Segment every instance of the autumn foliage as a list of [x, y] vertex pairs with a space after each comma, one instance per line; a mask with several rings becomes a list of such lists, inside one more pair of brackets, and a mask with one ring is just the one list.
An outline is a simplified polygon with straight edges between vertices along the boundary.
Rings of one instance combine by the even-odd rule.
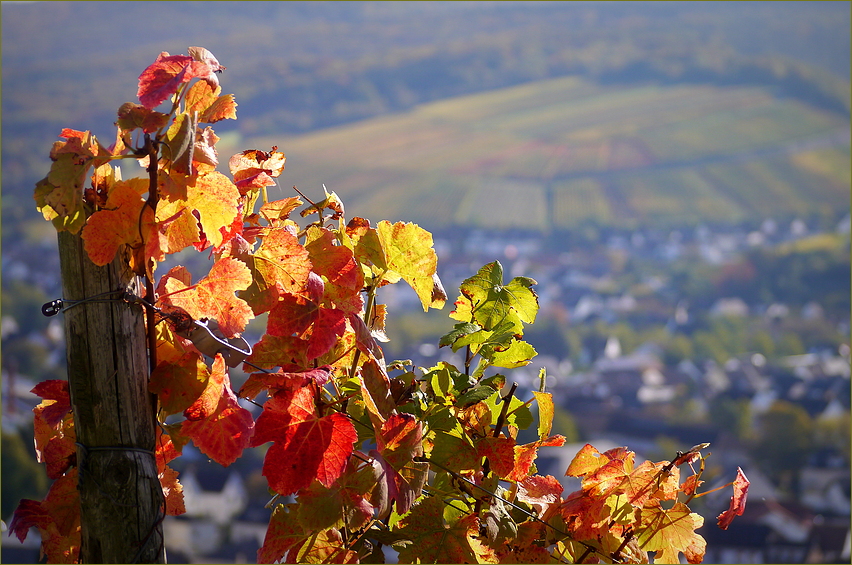
[[[316, 202], [297, 196], [269, 202], [266, 190], [284, 170], [285, 156], [276, 149], [243, 151], [227, 161], [230, 177], [218, 171], [217, 138], [209, 124], [237, 117], [234, 96], [221, 94], [218, 73], [224, 69], [207, 49], [191, 47], [188, 56], [163, 53], [139, 76], [138, 102], [119, 107], [116, 140], [106, 148], [88, 132], [65, 129], [51, 151], [52, 167], [34, 191], [38, 210], [60, 230], [80, 233], [92, 262], [103, 266], [119, 254], [154, 293], [128, 299], [156, 313], [155, 337], [148, 353], [157, 360], [148, 388], [158, 396], [160, 430], [156, 454], [167, 515], [185, 512], [179, 476], [169, 465], [189, 441], [223, 467], [232, 464], [246, 449], [267, 446], [263, 470], [272, 494], [271, 519], [258, 562], [383, 562], [382, 546], [390, 546], [407, 563], [594, 563], [702, 561], [706, 542], [696, 532], [704, 520], [686, 506], [697, 495], [704, 466], [703, 444], [668, 461], [636, 463], [634, 453], [623, 447], [602, 453], [586, 444], [564, 473], [581, 480], [581, 490], [566, 494], [556, 477], [536, 474], [538, 451], [562, 447], [565, 438], [552, 432], [553, 398], [543, 388], [524, 401], [499, 371], [527, 365], [537, 352], [523, 337], [525, 326], [534, 322], [539, 308], [534, 279], [518, 276], [506, 282], [499, 262], [487, 264], [462, 284], [450, 316], [454, 322], [439, 344], [465, 354], [461, 368], [444, 362], [423, 368], [384, 359], [386, 307], [379, 302], [382, 287], [402, 281], [414, 290], [424, 310], [443, 307], [447, 298], [438, 276], [431, 234], [415, 224], [346, 217], [342, 200], [327, 190]], [[79, 556], [80, 524], [74, 427], [67, 382], [49, 380], [33, 389], [43, 400], [34, 411], [37, 454], [55, 481], [44, 501], [23, 500], [9, 528], [22, 541], [31, 527], [39, 529], [48, 562], [75, 562]], [[158, 262], [190, 246], [212, 258], [209, 274], [196, 280], [184, 266], [156, 276]], [[730, 508], [718, 518], [723, 529], [744, 506], [749, 481], [739, 472]], [[114, 161], [138, 158], [149, 170], [148, 178], [122, 179]], [[241, 341], [248, 322], [266, 313], [266, 332], [256, 344]], [[241, 365], [250, 375], [238, 391], [233, 390], [228, 369]], [[518, 431], [534, 426], [534, 441], [521, 442]], [[263, 406], [256, 420], [245, 407], [248, 400]]]

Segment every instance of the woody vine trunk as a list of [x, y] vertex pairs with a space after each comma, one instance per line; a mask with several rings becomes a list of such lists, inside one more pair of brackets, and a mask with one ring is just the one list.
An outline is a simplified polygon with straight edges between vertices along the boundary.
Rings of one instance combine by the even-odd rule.
[[[123, 301], [119, 293], [106, 300], [84, 302], [64, 311], [69, 385], [77, 442], [82, 540], [80, 558], [82, 563], [165, 563], [162, 529], [163, 501], [154, 452], [156, 435], [155, 400], [148, 390], [147, 347], [142, 307]], [[58, 234], [64, 300], [71, 302], [129, 288], [136, 278], [120, 254], [109, 264], [99, 268], [89, 259], [79, 235], [65, 231]]]

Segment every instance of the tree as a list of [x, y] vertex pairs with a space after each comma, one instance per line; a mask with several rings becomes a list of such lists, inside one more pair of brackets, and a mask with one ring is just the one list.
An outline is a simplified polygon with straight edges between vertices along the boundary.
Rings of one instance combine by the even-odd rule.
[[[424, 310], [444, 307], [447, 297], [439, 278], [431, 233], [412, 223], [346, 219], [342, 201], [333, 191], [312, 202], [305, 194], [268, 202], [266, 190], [283, 171], [286, 156], [277, 150], [245, 150], [228, 160], [231, 178], [217, 171], [216, 135], [208, 124], [237, 117], [233, 95], [222, 95], [217, 74], [224, 69], [207, 49], [191, 47], [189, 56], [162, 54], [140, 75], [137, 103], [119, 107], [116, 142], [106, 149], [90, 133], [64, 129], [52, 152], [52, 171], [36, 186], [36, 205], [60, 232], [63, 253], [109, 271], [111, 286], [87, 289], [46, 307], [47, 313], [109, 311], [110, 354], [92, 346], [97, 336], [79, 337], [69, 316], [69, 350], [95, 364], [129, 355], [144, 334], [150, 371], [146, 388], [157, 401], [154, 413], [130, 386], [115, 392], [120, 402], [138, 402], [140, 411], [123, 424], [145, 430], [153, 420], [153, 446], [112, 443], [101, 448], [112, 455], [155, 464], [157, 516], [184, 513], [179, 474], [168, 465], [190, 441], [212, 460], [228, 467], [248, 449], [267, 445], [262, 472], [274, 494], [269, 528], [257, 559], [262, 562], [374, 562], [382, 559], [381, 546], [393, 546], [402, 562], [647, 562], [651, 551], [657, 562], [701, 561], [705, 540], [694, 531], [704, 523], [686, 504], [699, 493], [706, 443], [674, 456], [673, 461], [634, 463], [634, 453], [623, 447], [602, 453], [586, 444], [565, 472], [582, 480], [582, 489], [565, 496], [556, 477], [538, 475], [534, 465], [539, 449], [562, 446], [566, 438], [550, 433], [556, 407], [544, 386], [522, 401], [500, 370], [528, 365], [537, 351], [522, 338], [539, 311], [534, 279], [521, 276], [504, 282], [502, 265], [492, 261], [462, 283], [450, 317], [456, 322], [438, 344], [465, 353], [462, 368], [442, 361], [429, 368], [385, 360], [382, 350], [388, 311], [379, 301], [379, 288], [403, 281], [414, 289]], [[97, 521], [115, 517], [96, 511], [119, 496], [84, 494], [95, 444], [83, 436], [98, 388], [76, 393], [79, 374], [69, 353], [69, 381], [45, 381], [34, 389], [44, 400], [35, 410], [37, 453], [54, 481], [44, 501], [22, 500], [9, 527], [22, 540], [32, 526], [39, 529], [48, 562], [92, 561], [104, 556], [92, 549], [115, 541], [88, 535], [113, 535]], [[208, 274], [198, 279], [181, 265], [156, 278], [156, 266], [168, 255], [191, 246], [213, 258]], [[141, 550], [162, 539], [149, 513], [142, 512], [149, 536], [126, 544], [118, 560], [161, 560], [162, 551]], [[723, 528], [743, 509], [748, 482], [743, 475], [736, 478], [731, 506], [718, 519]], [[112, 161], [141, 158], [147, 164], [148, 178], [122, 180]], [[254, 346], [241, 337], [249, 320], [267, 313], [266, 332]], [[125, 482], [140, 503], [118, 502], [139, 509], [149, 476]], [[232, 389], [229, 369], [240, 366], [252, 372], [237, 392]], [[521, 442], [517, 432], [535, 425], [531, 440]], [[257, 419], [244, 407], [247, 401], [263, 407]], [[682, 483], [680, 467], [694, 471]], [[115, 374], [130, 375], [128, 367], [118, 367]]]

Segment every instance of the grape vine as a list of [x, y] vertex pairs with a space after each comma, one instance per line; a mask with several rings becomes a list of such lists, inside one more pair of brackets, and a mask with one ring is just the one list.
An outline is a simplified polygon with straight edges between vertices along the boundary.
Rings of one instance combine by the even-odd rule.
[[[185, 512], [179, 474], [169, 466], [189, 441], [218, 464], [229, 466], [248, 449], [268, 445], [262, 468], [272, 494], [270, 523], [257, 562], [358, 563], [383, 562], [383, 546], [391, 546], [405, 563], [656, 563], [702, 562], [705, 540], [695, 532], [704, 521], [686, 505], [701, 493], [705, 443], [667, 461], [635, 463], [635, 454], [624, 447], [601, 452], [586, 444], [564, 474], [581, 479], [581, 489], [567, 494], [555, 476], [536, 474], [537, 451], [563, 446], [564, 437], [552, 433], [553, 399], [543, 386], [524, 401], [498, 370], [526, 366], [537, 352], [522, 336], [540, 309], [532, 278], [516, 277], [506, 283], [500, 262], [489, 263], [462, 283], [450, 317], [456, 322], [438, 344], [465, 353], [462, 368], [443, 361], [429, 368], [384, 359], [386, 308], [380, 301], [380, 288], [403, 281], [414, 290], [424, 311], [446, 305], [431, 234], [414, 223], [346, 219], [343, 202], [333, 191], [314, 202], [302, 194], [269, 202], [267, 189], [284, 170], [285, 155], [277, 149], [243, 151], [228, 160], [229, 176], [218, 172], [217, 137], [209, 124], [237, 117], [234, 96], [220, 94], [219, 73], [225, 69], [206, 48], [190, 47], [188, 56], [163, 53], [139, 76], [138, 101], [119, 107], [115, 142], [106, 148], [90, 132], [65, 129], [51, 151], [52, 169], [34, 190], [37, 208], [58, 230], [79, 233], [92, 263], [105, 266], [119, 254], [140, 280], [138, 295], [121, 291], [111, 298], [144, 305], [151, 366], [149, 390], [157, 396], [159, 426], [156, 455], [166, 515]], [[74, 424], [67, 381], [41, 382], [33, 391], [43, 399], [34, 410], [36, 451], [54, 482], [44, 501], [22, 500], [9, 527], [21, 541], [34, 526], [41, 534], [43, 551], [49, 563], [73, 563], [80, 558], [80, 521]], [[156, 269], [166, 256], [190, 247], [213, 257], [208, 274], [195, 282], [187, 269], [178, 265], [157, 278]], [[719, 516], [720, 528], [743, 511], [749, 482], [739, 471], [729, 509]], [[134, 158], [146, 166], [148, 177], [123, 180], [115, 161]], [[266, 331], [258, 343], [250, 344], [241, 336], [250, 320], [266, 312]], [[242, 366], [250, 375], [238, 391], [233, 390], [228, 369]], [[535, 425], [537, 440], [520, 444], [517, 432]], [[263, 405], [256, 421], [239, 399]]]

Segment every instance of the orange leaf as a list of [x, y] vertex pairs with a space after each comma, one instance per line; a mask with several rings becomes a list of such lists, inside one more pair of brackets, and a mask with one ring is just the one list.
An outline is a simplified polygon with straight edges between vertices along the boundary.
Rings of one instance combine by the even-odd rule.
[[239, 214], [238, 205], [240, 193], [236, 186], [225, 176], [218, 172], [214, 171], [206, 174], [199, 175], [194, 185], [187, 185], [186, 207], [197, 210], [200, 217], [199, 221], [207, 238], [214, 247], [220, 247], [223, 242], [223, 235], [220, 231], [221, 228], [229, 228]]
[[305, 287], [312, 269], [312, 264], [308, 257], [308, 251], [299, 242], [295, 235], [285, 228], [272, 228], [264, 238], [260, 246], [253, 256], [253, 264], [258, 276], [256, 280], [258, 291], [262, 291], [279, 283], [285, 291], [295, 294], [301, 292]]
[[265, 334], [258, 343], [254, 346], [252, 355], [246, 360], [263, 369], [270, 369], [277, 366], [284, 367], [304, 367], [307, 363], [306, 354], [308, 345], [307, 341], [294, 336], [276, 336]]
[[231, 337], [243, 331], [248, 321], [255, 316], [246, 302], [234, 295], [235, 291], [247, 289], [252, 282], [250, 270], [242, 262], [229, 257], [218, 260], [211, 268], [209, 274], [194, 285], [190, 285], [191, 277], [184, 267], [174, 267], [162, 278], [158, 286], [158, 293], [163, 297], [159, 299], [163, 305], [183, 308], [193, 319], [210, 318], [215, 319], [225, 337]]
[[533, 463], [537, 455], [537, 449], [542, 446], [560, 446], [564, 445], [565, 438], [560, 435], [555, 435], [538, 441], [514, 447], [515, 457], [515, 465], [513, 471], [507, 476], [507, 480], [519, 482], [528, 476]]
[[111, 262], [119, 248], [123, 244], [135, 244], [140, 241], [139, 228], [140, 214], [145, 203], [144, 199], [140, 196], [139, 187], [144, 186], [147, 190], [147, 181], [143, 179], [131, 179], [130, 181], [118, 181], [109, 194], [105, 209], [96, 212], [88, 219], [82, 233], [85, 248], [93, 263], [102, 266]]
[[172, 516], [182, 515], [186, 512], [183, 493], [183, 488], [178, 479], [178, 472], [166, 466], [164, 470], [159, 474], [159, 478], [165, 499], [166, 514]]
[[174, 414], [182, 412], [194, 403], [205, 390], [210, 374], [204, 359], [197, 352], [188, 352], [177, 359], [160, 362], [151, 374], [149, 384], [149, 391], [158, 395], [161, 410], [167, 415]]
[[237, 103], [235, 102], [233, 94], [225, 94], [217, 97], [213, 102], [200, 116], [200, 121], [206, 123], [214, 123], [224, 119], [237, 119], [236, 111]]
[[575, 456], [565, 473], [566, 476], [580, 477], [594, 471], [608, 462], [608, 459], [602, 456], [600, 452], [590, 444], [585, 444]]
[[184, 416], [189, 420], [199, 420], [207, 418], [215, 412], [219, 404], [220, 399], [223, 394], [223, 388], [227, 380], [229, 382], [225, 367], [225, 361], [222, 355], [217, 354], [215, 359], [204, 389], [194, 402], [184, 410]]

